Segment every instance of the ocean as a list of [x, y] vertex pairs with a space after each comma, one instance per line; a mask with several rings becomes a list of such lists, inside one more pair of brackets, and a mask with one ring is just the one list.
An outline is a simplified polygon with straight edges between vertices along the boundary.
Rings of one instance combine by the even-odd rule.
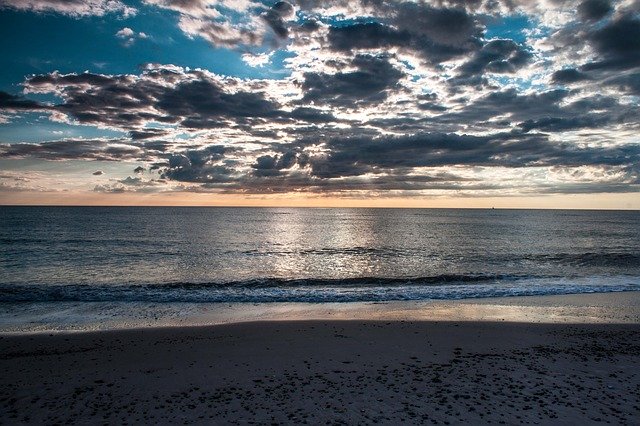
[[228, 303], [309, 302], [371, 302], [403, 300], [454, 299], [640, 290], [640, 211], [606, 211], [418, 209], [109, 207], [0, 207], [0, 304], [17, 304], [74, 302]]

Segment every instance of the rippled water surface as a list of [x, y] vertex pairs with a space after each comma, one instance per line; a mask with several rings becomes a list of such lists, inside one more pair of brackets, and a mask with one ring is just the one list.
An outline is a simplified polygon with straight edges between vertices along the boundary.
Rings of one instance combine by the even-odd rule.
[[0, 207], [0, 301], [110, 301], [195, 302], [346, 301], [448, 299], [502, 295], [546, 294], [640, 289], [640, 212], [496, 210], [184, 208], [75, 207]]

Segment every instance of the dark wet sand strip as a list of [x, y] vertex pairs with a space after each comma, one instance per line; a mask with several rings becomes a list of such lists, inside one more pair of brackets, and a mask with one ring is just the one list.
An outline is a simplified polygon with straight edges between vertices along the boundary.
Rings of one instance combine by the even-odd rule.
[[334, 424], [398, 424], [402, 422], [432, 424], [589, 424], [593, 423], [640, 424], [640, 324], [543, 324], [500, 322], [373, 321], [315, 321], [255, 322], [214, 326], [3, 336], [0, 340], [0, 400], [1, 424], [49, 424], [70, 422], [87, 424], [194, 423], [208, 424], [287, 423]]

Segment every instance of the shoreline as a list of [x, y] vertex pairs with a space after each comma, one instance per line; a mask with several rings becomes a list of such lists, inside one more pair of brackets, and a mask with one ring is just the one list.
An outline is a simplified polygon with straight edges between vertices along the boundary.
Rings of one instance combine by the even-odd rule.
[[[271, 313], [273, 318], [213, 325], [190, 325], [68, 332], [0, 334], [0, 367], [6, 373], [0, 376], [0, 419], [9, 424], [115, 423], [258, 424], [370, 424], [462, 424], [596, 424], [600, 423], [635, 424], [640, 416], [640, 320], [640, 292], [456, 301], [454, 308], [404, 304], [364, 306], [362, 311], [350, 309], [315, 312], [326, 319], [294, 317], [295, 308]], [[501, 309], [502, 317], [488, 315]], [[521, 321], [506, 321], [504, 316]]]
[[150, 303], [128, 302], [124, 303], [90, 302], [8, 303], [0, 304], [0, 336], [46, 333], [71, 333], [97, 331], [221, 325], [226, 324], [267, 321], [341, 320], [420, 321], [468, 321], [551, 323], [575, 324], [586, 323], [640, 324], [640, 291], [618, 292], [466, 299], [452, 300], [366, 302], [306, 303]]

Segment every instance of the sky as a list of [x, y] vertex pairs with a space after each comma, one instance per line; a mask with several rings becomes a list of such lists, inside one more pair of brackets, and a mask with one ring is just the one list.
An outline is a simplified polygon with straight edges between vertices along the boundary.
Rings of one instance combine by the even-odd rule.
[[442, 0], [420, 1], [362, 0], [298, 0], [276, 1], [225, 0], [0, 0], [0, 179], [0, 204], [184, 205], [584, 208], [640, 209], [640, 0]]

